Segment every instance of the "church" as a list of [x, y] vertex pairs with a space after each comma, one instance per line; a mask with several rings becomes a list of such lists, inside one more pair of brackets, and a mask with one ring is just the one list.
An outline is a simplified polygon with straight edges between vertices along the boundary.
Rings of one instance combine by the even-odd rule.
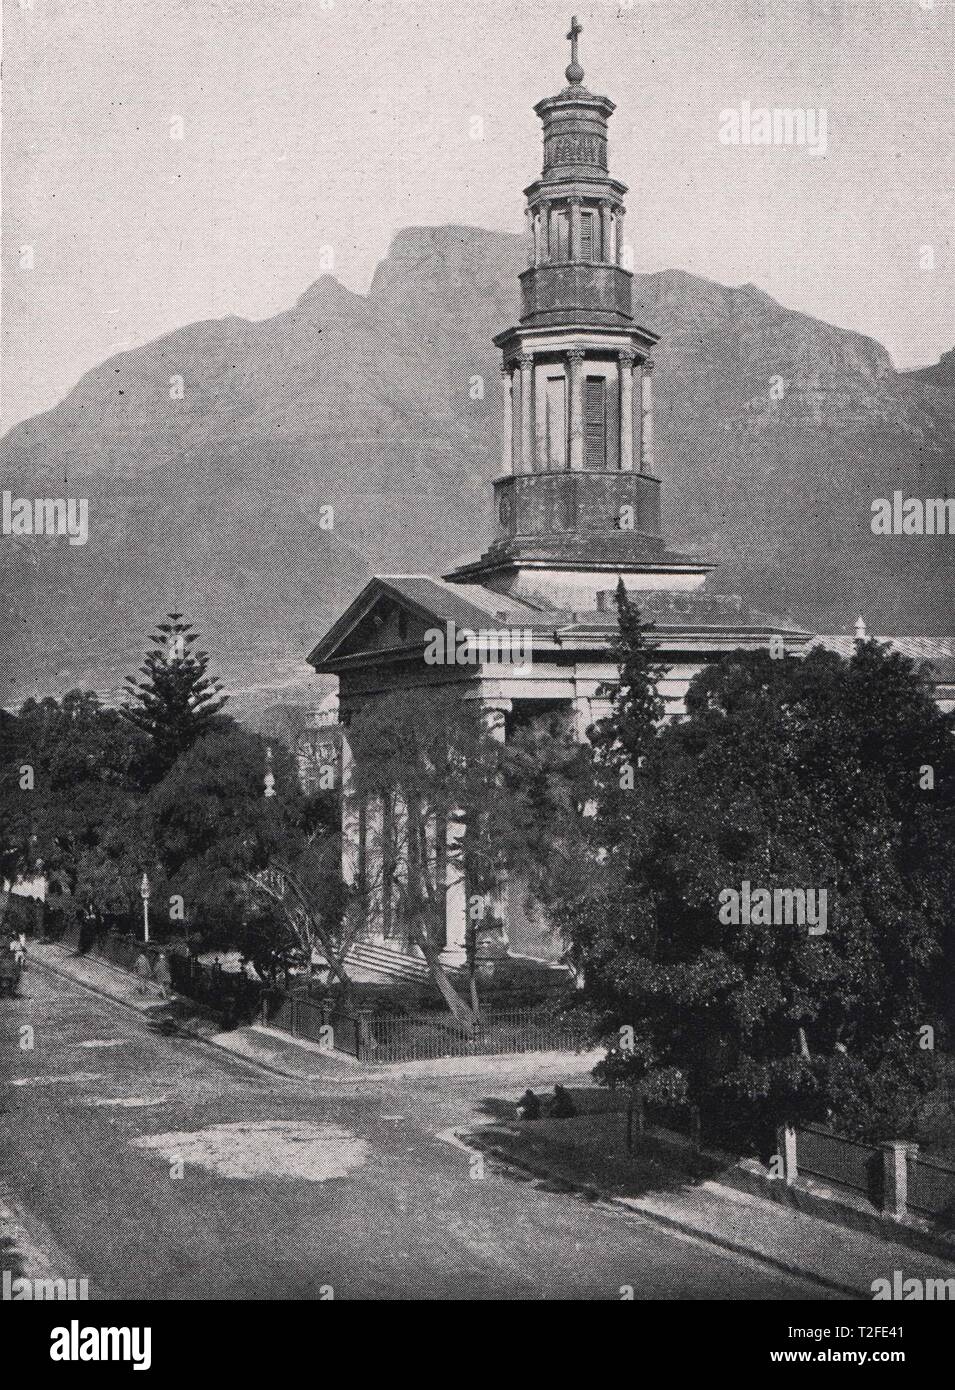
[[[370, 581], [307, 658], [317, 673], [337, 676], [345, 873], [349, 877], [371, 844], [363, 843], [374, 809], [355, 806], [349, 787], [348, 721], [363, 702], [398, 688], [420, 691], [424, 711], [429, 691], [452, 688], [462, 700], [477, 701], [503, 740], [526, 719], [562, 711], [580, 740], [609, 707], [600, 690], [618, 678], [612, 652], [617, 627], [614, 593], [620, 580], [655, 628], [656, 659], [666, 671], [659, 687], [669, 717], [679, 717], [693, 675], [729, 651], [773, 647], [774, 653], [799, 658], [817, 643], [851, 653], [853, 637], [822, 638], [709, 589], [714, 562], [669, 549], [661, 530], [660, 483], [654, 464], [653, 379], [655, 332], [634, 319], [631, 271], [624, 265], [625, 186], [608, 171], [608, 125], [615, 104], [586, 88], [578, 54], [580, 25], [573, 19], [565, 88], [534, 107], [543, 127], [543, 172], [525, 189], [527, 265], [520, 276], [520, 322], [494, 337], [502, 359], [501, 473], [493, 485], [493, 538], [482, 556], [443, 575], [379, 575]], [[410, 978], [428, 973], [419, 951], [391, 928], [392, 915], [379, 905], [363, 923], [352, 961], [372, 976]], [[513, 958], [558, 965], [563, 944], [527, 910], [520, 884], [510, 883], [502, 891], [503, 950]], [[464, 963], [465, 890], [448, 884], [442, 963], [451, 971]], [[893, 645], [935, 665], [955, 682], [955, 645], [926, 639], [895, 639]], [[435, 660], [435, 634], [442, 634], [447, 659]], [[463, 633], [467, 659], [452, 659]], [[938, 699], [951, 701], [955, 688], [939, 687]]]

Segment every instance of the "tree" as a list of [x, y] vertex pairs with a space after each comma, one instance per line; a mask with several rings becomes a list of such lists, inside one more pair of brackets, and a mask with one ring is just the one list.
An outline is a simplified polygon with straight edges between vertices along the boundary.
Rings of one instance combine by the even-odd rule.
[[227, 700], [218, 681], [208, 676], [209, 655], [194, 648], [198, 637], [191, 625], [182, 621], [182, 615], [173, 613], [161, 624], [149, 639], [154, 645], [140, 670], [141, 681], [125, 680], [130, 703], [121, 712], [131, 724], [148, 736], [151, 743], [150, 780], [156, 782], [169, 770], [179, 755], [189, 749], [199, 737], [211, 728]]
[[[592, 892], [562, 914], [585, 968], [588, 998], [616, 1040], [600, 1070], [603, 1078], [639, 1088], [651, 1099], [688, 1102], [713, 1118], [735, 1115], [741, 1135], [752, 1139], [774, 1123], [833, 1117], [854, 1133], [911, 1134], [924, 1097], [937, 1079], [936, 1054], [924, 1046], [927, 1026], [942, 1043], [946, 1025], [940, 980], [948, 902], [955, 884], [951, 841], [955, 754], [952, 717], [941, 714], [913, 664], [871, 642], [859, 644], [851, 661], [817, 649], [803, 660], [772, 660], [767, 652], [733, 652], [695, 677], [687, 698], [687, 717], [649, 736], [645, 721], [632, 728], [628, 712], [651, 709], [646, 693], [625, 688], [598, 739], [597, 758], [641, 749], [644, 762], [625, 799], [605, 776], [593, 825], [603, 848]], [[827, 930], [815, 934], [790, 911], [790, 921], [721, 914], [721, 897], [745, 884], [785, 896], [796, 889], [827, 893]], [[648, 679], [640, 650], [637, 663], [623, 683]]]
[[10, 878], [42, 871], [48, 883], [47, 903], [68, 922], [92, 917], [101, 922], [113, 916], [123, 916], [136, 900], [139, 878], [133, 852], [146, 838], [137, 786], [146, 741], [113, 711], [102, 707], [94, 693], [73, 690], [58, 700], [26, 701], [6, 731], [4, 762], [0, 772], [0, 842], [4, 850], [3, 873]]
[[[239, 946], [264, 976], [273, 978], [278, 968], [310, 965], [314, 948], [321, 949], [336, 977], [347, 987], [348, 977], [342, 963], [340, 881], [336, 802], [329, 794], [304, 795], [299, 785], [294, 758], [280, 745], [268, 745], [263, 737], [235, 726], [224, 726], [197, 739], [149, 795], [149, 814], [165, 878], [161, 889], [179, 904], [191, 933], [217, 945]], [[275, 783], [265, 795], [265, 776], [270, 769]]]
[[[364, 918], [375, 917], [421, 950], [436, 987], [455, 1018], [472, 1026], [480, 1017], [477, 977], [481, 954], [502, 928], [499, 895], [507, 873], [522, 873], [530, 893], [542, 898], [547, 880], [557, 874], [555, 862], [563, 842], [558, 826], [571, 820], [569, 780], [579, 767], [581, 754], [569, 737], [549, 729], [528, 730], [506, 744], [492, 716], [454, 691], [428, 693], [427, 717], [423, 719], [420, 693], [399, 691], [367, 704], [354, 715], [348, 732], [354, 760], [349, 794], [354, 823], [358, 804], [364, 805], [364, 847], [357, 867], [356, 912]], [[440, 958], [445, 938], [447, 893], [462, 893], [465, 904], [465, 950], [467, 998], [459, 992]]]

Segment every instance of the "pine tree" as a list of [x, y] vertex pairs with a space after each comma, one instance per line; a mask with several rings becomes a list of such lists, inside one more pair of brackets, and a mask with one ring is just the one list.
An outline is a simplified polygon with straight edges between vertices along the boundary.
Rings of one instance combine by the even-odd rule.
[[126, 684], [130, 702], [122, 712], [125, 718], [149, 737], [152, 745], [149, 770], [150, 780], [157, 780], [165, 774], [180, 755], [188, 749], [208, 730], [227, 701], [219, 682], [207, 675], [209, 655], [195, 648], [198, 633], [177, 613], [171, 613], [148, 640], [154, 644], [141, 667], [139, 682], [127, 677]]
[[600, 692], [612, 698], [611, 714], [591, 729], [590, 738], [594, 751], [598, 782], [602, 787], [602, 814], [617, 822], [620, 830], [619, 843], [624, 840], [624, 827], [634, 814], [639, 799], [633, 795], [640, 769], [656, 745], [658, 733], [665, 714], [664, 702], [658, 692], [658, 684], [665, 671], [653, 659], [652, 624], [643, 623], [638, 605], [632, 603], [622, 582], [618, 581], [615, 599], [618, 612], [618, 634], [612, 651], [619, 671], [619, 683]]

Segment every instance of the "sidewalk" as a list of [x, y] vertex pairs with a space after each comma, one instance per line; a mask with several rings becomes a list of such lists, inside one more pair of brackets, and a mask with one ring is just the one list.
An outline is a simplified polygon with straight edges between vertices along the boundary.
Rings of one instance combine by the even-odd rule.
[[129, 972], [98, 958], [78, 955], [73, 951], [55, 943], [30, 941], [27, 955], [27, 969], [22, 979], [21, 993], [28, 992], [29, 972], [31, 967], [38, 965], [63, 975], [143, 1014], [162, 1009], [170, 1002], [161, 998], [156, 985], [150, 985], [148, 994], [139, 994], [137, 978]]
[[[293, 1079], [308, 1082], [392, 1081], [401, 1078], [409, 1079], [487, 1077], [528, 1085], [589, 1077], [592, 1068], [603, 1054], [599, 1050], [580, 1054], [552, 1052], [497, 1056], [473, 1056], [369, 1065], [338, 1051], [329, 1051], [308, 1040], [294, 1038], [279, 1030], [258, 1023], [225, 1032], [203, 1029], [201, 1040], [244, 1060]], [[97, 958], [80, 956], [54, 943], [31, 943], [30, 960], [146, 1015], [168, 1006], [153, 985], [151, 995], [143, 996], [137, 993], [137, 981], [130, 973]]]
[[565, 1174], [512, 1158], [507, 1147], [508, 1128], [495, 1125], [486, 1129], [457, 1130], [456, 1140], [488, 1154], [525, 1175], [530, 1174], [541, 1186], [580, 1192], [581, 1196], [624, 1208], [668, 1230], [679, 1232], [741, 1255], [751, 1256], [789, 1275], [807, 1276], [841, 1297], [873, 1299], [873, 1280], [892, 1279], [896, 1270], [906, 1279], [955, 1280], [955, 1263], [869, 1233], [849, 1230], [813, 1216], [711, 1180], [695, 1183], [687, 1181], [673, 1190], [648, 1192], [636, 1197], [611, 1195], [574, 1184]]

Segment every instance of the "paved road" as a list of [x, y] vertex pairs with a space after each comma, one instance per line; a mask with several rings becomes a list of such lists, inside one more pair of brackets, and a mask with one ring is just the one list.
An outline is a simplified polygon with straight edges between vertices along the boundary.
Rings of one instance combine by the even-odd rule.
[[[621, 1285], [632, 1285], [636, 1298], [804, 1299], [828, 1296], [819, 1288], [671, 1234], [630, 1215], [588, 1205], [571, 1195], [543, 1192], [492, 1170], [472, 1179], [467, 1154], [437, 1137], [441, 1129], [475, 1109], [493, 1082], [394, 1083], [327, 1092], [264, 1074], [202, 1044], [163, 1036], [130, 1011], [36, 968], [24, 978], [25, 1000], [0, 1002], [0, 1160], [8, 1192], [104, 1296], [128, 1298], [318, 1298], [324, 1285], [338, 1298], [618, 1298]], [[20, 1048], [21, 1026], [34, 1028], [34, 1049]]]

